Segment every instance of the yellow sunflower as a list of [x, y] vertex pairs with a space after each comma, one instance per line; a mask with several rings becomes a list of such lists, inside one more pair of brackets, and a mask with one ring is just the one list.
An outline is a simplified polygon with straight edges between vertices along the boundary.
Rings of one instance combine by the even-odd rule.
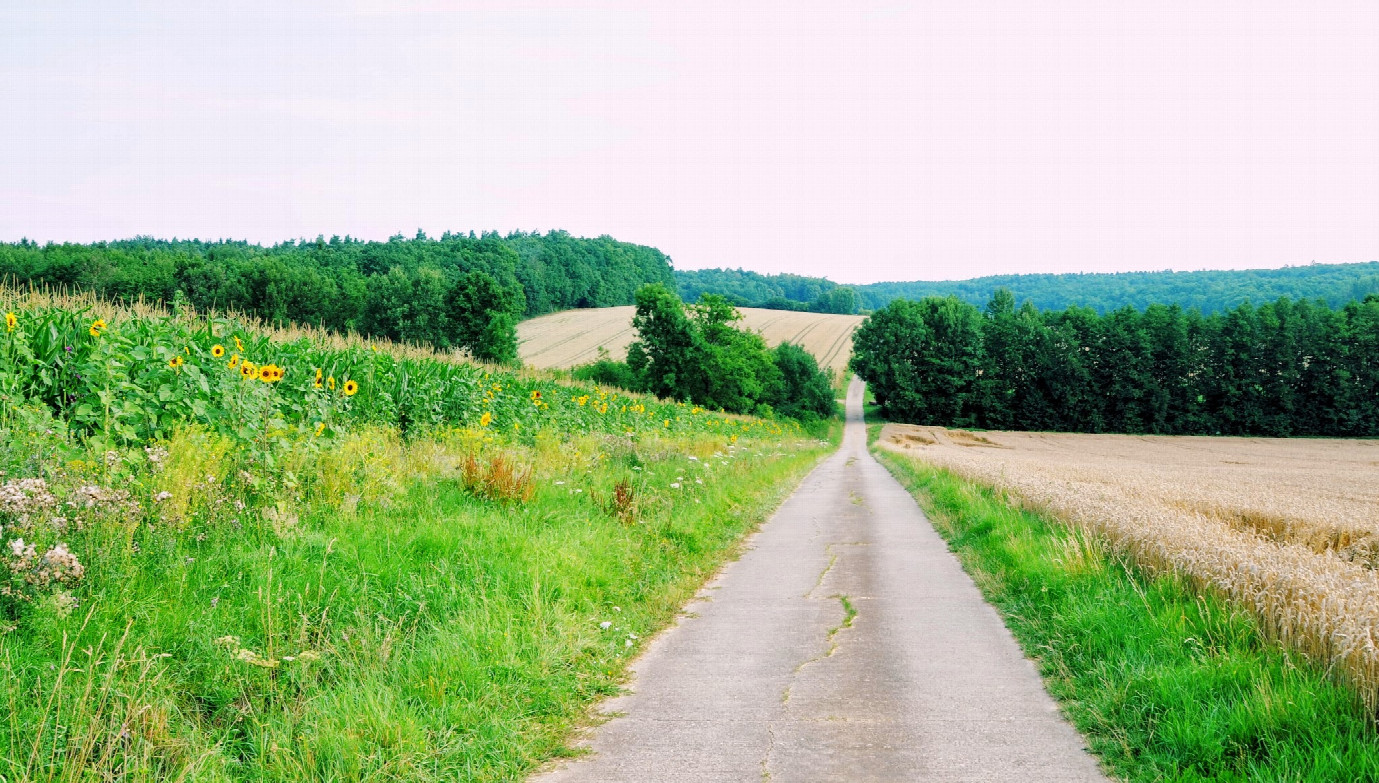
[[184, 363], [183, 357], [179, 355], [175, 355], [168, 361], [168, 365], [172, 368], [176, 369], [181, 367]]
[[481, 427], [488, 427], [491, 422], [493, 417], [491, 412], [486, 411], [481, 417], [479, 423]]
[[5, 318], [6, 332], [12, 332], [17, 326], [18, 319], [14, 312], [7, 312]]
[[220, 344], [214, 344], [211, 349], [211, 353], [214, 358], [220, 358], [224, 356], [226, 351], [225, 347]]
[[241, 339], [234, 335], [233, 339], [235, 343], [236, 347], [238, 351], [243, 352], [244, 348]]
[[345, 382], [342, 388], [342, 391], [345, 396], [352, 396], [358, 392], [359, 385], [355, 380], [350, 380]]
[[240, 366], [240, 371], [243, 378], [247, 380], [251, 380], [257, 377], [259, 372], [259, 368], [250, 361], [244, 360]]
[[106, 322], [102, 319], [96, 319], [91, 325], [89, 329], [89, 334], [93, 337], [99, 337], [108, 327]]
[[227, 364], [227, 368], [234, 369], [239, 368], [241, 360], [238, 354], [232, 355], [230, 360]]
[[318, 436], [322, 435], [326, 427], [325, 422], [319, 422], [314, 433]]
[[318, 368], [316, 370], [314, 382], [313, 384], [314, 388], [320, 389], [323, 388], [323, 374], [322, 369]]
[[327, 388], [333, 391], [336, 387], [336, 383], [334, 378], [335, 377], [331, 376], [327, 378]]

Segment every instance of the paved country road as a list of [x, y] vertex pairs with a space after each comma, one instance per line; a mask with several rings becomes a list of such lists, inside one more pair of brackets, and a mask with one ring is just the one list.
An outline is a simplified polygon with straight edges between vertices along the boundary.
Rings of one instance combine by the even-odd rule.
[[848, 389], [846, 435], [840, 451], [823, 462], [748, 543], [747, 550], [704, 589], [683, 620], [653, 641], [635, 665], [632, 690], [603, 704], [603, 710], [619, 715], [592, 732], [589, 756], [567, 762], [532, 779], [541, 783], [620, 783], [760, 781], [1001, 781], [1074, 783], [1105, 780], [1076, 732], [1062, 719], [1032, 665], [906, 491], [867, 453], [860, 381]]

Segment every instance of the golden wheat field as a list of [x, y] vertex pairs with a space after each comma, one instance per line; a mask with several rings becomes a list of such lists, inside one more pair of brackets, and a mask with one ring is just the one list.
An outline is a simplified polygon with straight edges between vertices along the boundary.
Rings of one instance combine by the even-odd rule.
[[[523, 363], [540, 368], [569, 367], [594, 361], [600, 347], [605, 348], [614, 359], [624, 359], [628, 345], [637, 337], [631, 323], [635, 308], [630, 306], [563, 311], [524, 321], [518, 325], [519, 354]], [[851, 354], [852, 333], [865, 320], [865, 316], [806, 313], [752, 308], [738, 308], [744, 318], [738, 325], [761, 333], [768, 344], [773, 346], [786, 341], [799, 344], [816, 357], [821, 366], [843, 371]]]
[[971, 480], [1007, 491], [1015, 498], [1101, 536], [1151, 570], [1174, 570], [1257, 614], [1269, 634], [1331, 668], [1356, 685], [1371, 709], [1379, 705], [1379, 442], [1352, 440], [1180, 437], [991, 432], [980, 433], [888, 423], [881, 433], [880, 446], [949, 470]]

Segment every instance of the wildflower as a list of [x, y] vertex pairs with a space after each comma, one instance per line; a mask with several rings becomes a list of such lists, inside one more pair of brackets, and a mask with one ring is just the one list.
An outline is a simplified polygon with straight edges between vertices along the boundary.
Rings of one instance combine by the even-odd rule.
[[219, 358], [223, 357], [226, 351], [225, 347], [220, 344], [214, 344], [211, 349], [211, 353], [214, 358]]
[[172, 493], [166, 491], [162, 491], [155, 495], [153, 499], [155, 503], [159, 503], [172, 498]]
[[336, 382], [333, 376], [327, 377], [327, 388], [330, 390], [334, 390], [336, 387]]
[[108, 328], [106, 322], [102, 319], [96, 319], [91, 325], [89, 329], [89, 334], [93, 337], [99, 337]]
[[326, 427], [325, 422], [321, 421], [323, 422], [319, 422], [314, 433], [318, 436], [322, 435]]
[[238, 354], [232, 355], [230, 360], [227, 364], [227, 368], [234, 369], [239, 368], [241, 360]]
[[481, 416], [479, 423], [481, 427], [488, 427], [492, 421], [492, 413], [487, 411]]
[[168, 362], [169, 367], [176, 369], [181, 367], [184, 363], [183, 357], [179, 355], [171, 358]]
[[323, 388], [323, 373], [321, 368], [317, 368], [315, 372], [315, 376], [313, 384], [314, 388], [320, 389]]
[[600, 629], [606, 630], [612, 626], [612, 621], [604, 621], [599, 623]]
[[17, 326], [18, 318], [13, 312], [7, 312], [5, 318], [6, 332], [12, 332]]
[[665, 428], [669, 428], [670, 427], [670, 423], [669, 419], [665, 419], [663, 423]]
[[242, 377], [246, 380], [251, 380], [257, 377], [259, 371], [257, 366], [245, 359], [240, 366], [240, 370]]
[[538, 401], [542, 399], [542, 392], [539, 390], [533, 390], [530, 396], [533, 401]]
[[259, 371], [259, 379], [266, 383], [274, 383], [281, 380], [284, 375], [283, 369], [274, 364], [269, 364], [261, 367]]
[[342, 392], [346, 397], [355, 395], [359, 388], [359, 384], [353, 380], [347, 380], [342, 387]]
[[239, 337], [235, 336], [233, 338], [236, 348], [239, 352], [243, 352], [244, 348], [243, 344]]

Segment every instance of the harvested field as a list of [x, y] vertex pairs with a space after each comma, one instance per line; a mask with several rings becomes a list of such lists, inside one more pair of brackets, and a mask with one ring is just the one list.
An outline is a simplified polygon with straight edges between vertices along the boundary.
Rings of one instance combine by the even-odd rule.
[[1014, 497], [1104, 537], [1149, 569], [1173, 569], [1257, 614], [1269, 633], [1354, 683], [1372, 711], [1379, 707], [1379, 462], [1379, 442], [1354, 440], [1180, 437], [993, 432], [973, 433], [936, 427], [887, 424], [879, 446], [952, 471], [965, 478], [1011, 492]]
[[[599, 347], [604, 347], [614, 359], [624, 359], [628, 345], [638, 336], [631, 325], [635, 307], [619, 307], [573, 310], [550, 314], [522, 322], [517, 327], [520, 359], [525, 363], [539, 368], [568, 367], [595, 361]], [[800, 344], [818, 359], [820, 366], [842, 371], [851, 355], [852, 333], [865, 320], [865, 316], [806, 313], [740, 307], [743, 318], [739, 326], [761, 332], [767, 343], [773, 346], [783, 342]]]

